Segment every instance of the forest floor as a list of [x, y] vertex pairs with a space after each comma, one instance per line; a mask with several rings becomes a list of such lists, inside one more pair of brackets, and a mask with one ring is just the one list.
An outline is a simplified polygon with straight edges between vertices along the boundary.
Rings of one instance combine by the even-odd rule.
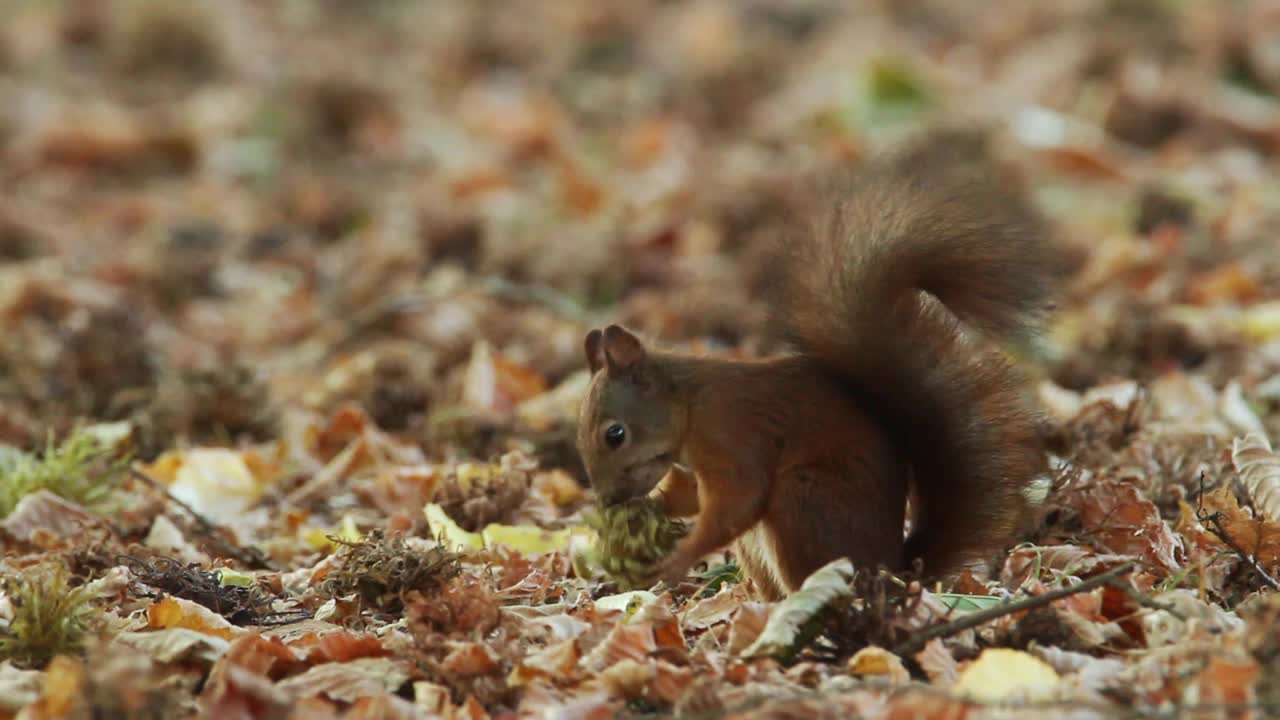
[[[540, 0], [536, 2], [5, 0], [0, 49], [0, 717], [258, 718], [959, 717], [1276, 717], [1280, 699], [1280, 435], [1280, 86], [1279, 16], [1269, 4], [1110, 0], [1002, 4], [925, 0], [892, 3]], [[574, 559], [590, 546], [592, 498], [573, 442], [577, 406], [587, 379], [582, 339], [589, 328], [616, 321], [676, 348], [749, 355], [765, 353], [764, 246], [785, 229], [801, 183], [936, 127], [980, 128], [996, 157], [1027, 187], [1069, 252], [1071, 273], [1041, 352], [1029, 357], [1056, 471], [1044, 517], [988, 573], [945, 588], [829, 568], [783, 607], [751, 598], [729, 556], [708, 558], [685, 585], [628, 591]]]

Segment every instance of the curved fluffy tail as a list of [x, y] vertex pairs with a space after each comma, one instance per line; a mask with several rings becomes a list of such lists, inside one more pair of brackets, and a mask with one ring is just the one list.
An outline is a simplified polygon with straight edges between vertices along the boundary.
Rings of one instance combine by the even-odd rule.
[[921, 557], [929, 575], [948, 575], [1001, 549], [1024, 514], [1026, 489], [1044, 470], [1044, 455], [1038, 443], [1034, 414], [1024, 399], [1022, 377], [990, 340], [1021, 341], [1034, 336], [1047, 309], [1056, 269], [1044, 225], [1019, 196], [1003, 191], [977, 167], [952, 161], [943, 153], [917, 151], [876, 163], [848, 179], [840, 202], [818, 218], [805, 237], [784, 243], [780, 253], [773, 325], [775, 333], [824, 365], [893, 426], [913, 464], [917, 508], [907, 548], [909, 562]]

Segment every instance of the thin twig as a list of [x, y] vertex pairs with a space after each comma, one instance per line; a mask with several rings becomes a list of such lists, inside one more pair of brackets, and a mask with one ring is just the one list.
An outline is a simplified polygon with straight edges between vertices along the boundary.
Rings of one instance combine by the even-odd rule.
[[223, 528], [205, 517], [185, 502], [171, 494], [168, 489], [159, 482], [135, 466], [130, 466], [129, 471], [132, 476], [157, 491], [165, 495], [168, 500], [186, 512], [215, 544], [230, 557], [237, 559], [249, 568], [270, 570], [274, 569], [268, 560], [256, 549], [240, 547], [227, 540], [223, 534]]
[[1223, 513], [1217, 512], [1204, 514], [1197, 512], [1197, 519], [1203, 524], [1207, 523], [1207, 529], [1248, 564], [1251, 568], [1262, 580], [1269, 587], [1276, 590], [1280, 590], [1280, 583], [1267, 572], [1258, 562], [1255, 555], [1245, 552], [1229, 535], [1222, 523]]
[[1142, 607], [1165, 612], [1181, 621], [1185, 622], [1189, 619], [1173, 606], [1156, 600], [1140, 592], [1131, 586], [1116, 579], [1108, 585], [1124, 593], [1134, 602]]
[[1205, 474], [1202, 470], [1199, 476], [1199, 486], [1196, 515], [1198, 521], [1231, 550], [1237, 554], [1270, 588], [1280, 590], [1280, 583], [1262, 568], [1256, 559], [1256, 554], [1246, 553], [1231, 537], [1222, 522], [1224, 515], [1221, 511], [1209, 513], [1205, 511], [1203, 503], [1204, 495], [1204, 480]]
[[1051, 591], [1046, 593], [967, 614], [954, 620], [928, 627], [913, 635], [894, 649], [894, 653], [903, 657], [909, 656], [922, 649], [931, 640], [950, 636], [1014, 613], [1047, 605], [1058, 600], [1111, 584], [1120, 576], [1132, 571], [1136, 565], [1132, 563], [1126, 563], [1071, 587]]

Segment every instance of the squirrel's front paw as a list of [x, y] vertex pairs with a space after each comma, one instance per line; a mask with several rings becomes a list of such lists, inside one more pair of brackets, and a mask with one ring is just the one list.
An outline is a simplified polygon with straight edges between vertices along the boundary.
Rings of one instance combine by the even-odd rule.
[[674, 587], [685, 581], [694, 563], [677, 553], [658, 564], [653, 570], [653, 582], [662, 582], [670, 587]]

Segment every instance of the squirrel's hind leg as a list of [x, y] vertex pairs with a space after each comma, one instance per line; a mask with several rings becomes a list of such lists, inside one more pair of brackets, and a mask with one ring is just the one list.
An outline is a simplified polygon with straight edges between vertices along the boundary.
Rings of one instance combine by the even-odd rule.
[[764, 522], [774, 539], [777, 576], [784, 592], [795, 592], [810, 574], [836, 559], [847, 556], [859, 570], [874, 570], [878, 564], [895, 569], [903, 562], [905, 494], [903, 482], [872, 483], [868, 467], [854, 469], [865, 476], [854, 481], [847, 477], [837, 479], [826, 471], [812, 468], [796, 468], [775, 484], [776, 491], [771, 495]]

